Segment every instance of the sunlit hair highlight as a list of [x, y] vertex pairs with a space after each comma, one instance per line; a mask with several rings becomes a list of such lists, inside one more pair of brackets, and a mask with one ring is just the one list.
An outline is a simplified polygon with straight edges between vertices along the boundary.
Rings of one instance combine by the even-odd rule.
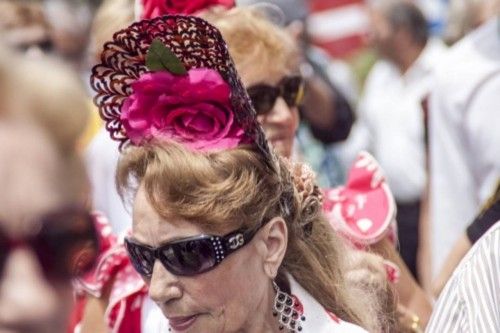
[[291, 35], [286, 30], [279, 27], [270, 22], [262, 11], [257, 8], [242, 7], [244, 8], [236, 8], [223, 12], [208, 13], [204, 15], [207, 20], [219, 29], [228, 46], [231, 55], [235, 63], [237, 71], [241, 73], [246, 69], [258, 72], [263, 72], [284, 74], [290, 74], [298, 70], [299, 60], [299, 51], [295, 42]]

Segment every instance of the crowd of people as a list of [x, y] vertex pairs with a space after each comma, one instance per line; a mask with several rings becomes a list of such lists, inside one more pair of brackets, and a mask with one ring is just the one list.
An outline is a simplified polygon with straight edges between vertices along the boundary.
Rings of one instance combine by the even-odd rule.
[[500, 0], [449, 0], [448, 25], [441, 36], [431, 34], [428, 20], [416, 0], [366, 0], [365, 5], [368, 27], [365, 40], [377, 59], [361, 83], [346, 59], [336, 59], [313, 44], [308, 32], [309, 1], [305, 0], [109, 0], [95, 1], [31, 0], [0, 0], [0, 178], [3, 189], [0, 196], [0, 333], [93, 333], [352, 332], [500, 332], [500, 156], [500, 112], [496, 111], [500, 79]]

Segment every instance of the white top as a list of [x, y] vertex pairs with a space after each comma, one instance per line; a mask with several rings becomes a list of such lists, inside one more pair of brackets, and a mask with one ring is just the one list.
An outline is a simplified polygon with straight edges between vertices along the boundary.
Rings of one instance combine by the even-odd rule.
[[[303, 307], [304, 315], [307, 319], [302, 322], [302, 332], [307, 333], [367, 333], [367, 331], [358, 326], [341, 320], [330, 314], [304, 289], [289, 275], [291, 293], [299, 300]], [[147, 297], [142, 309], [142, 316], [141, 333], [163, 333], [168, 332], [168, 321], [163, 315], [160, 309]]]
[[103, 213], [109, 220], [115, 234], [120, 234], [130, 228], [132, 224], [131, 214], [126, 209], [116, 189], [115, 179], [117, 163], [120, 155], [118, 142], [111, 139], [106, 129], [103, 126], [98, 133], [91, 141], [85, 152], [85, 161], [87, 170], [91, 185], [91, 192], [93, 204], [93, 208]]
[[457, 332], [472, 333], [500, 332], [500, 220], [484, 235], [477, 242], [464, 258], [452, 275], [435, 306], [426, 333], [453, 333]]
[[430, 138], [431, 146], [430, 153], [431, 183], [430, 193], [431, 243], [434, 276], [438, 272], [453, 245], [477, 213], [484, 202], [491, 194], [500, 175], [500, 44], [499, 23], [498, 19], [492, 19], [452, 47], [436, 73], [436, 87], [430, 99]]
[[375, 64], [367, 79], [364, 92], [358, 110], [359, 121], [355, 127], [352, 140], [358, 149], [365, 149], [371, 151], [380, 164], [386, 174], [388, 183], [397, 201], [404, 202], [414, 202], [420, 198], [426, 183], [423, 111], [421, 105], [422, 100], [428, 95], [431, 89], [431, 77], [437, 63], [444, 54], [446, 49], [442, 41], [430, 39], [421, 54], [410, 68], [403, 74], [391, 63], [381, 60]]
[[141, 333], [165, 333], [169, 332], [169, 328], [168, 321], [164, 316], [160, 308], [146, 295], [144, 301], [141, 311]]

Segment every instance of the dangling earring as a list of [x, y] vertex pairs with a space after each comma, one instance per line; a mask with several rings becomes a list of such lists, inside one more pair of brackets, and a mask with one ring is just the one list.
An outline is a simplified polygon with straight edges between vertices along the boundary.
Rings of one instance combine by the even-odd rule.
[[288, 294], [280, 290], [277, 284], [273, 280], [273, 286], [276, 292], [273, 309], [273, 316], [277, 318], [280, 324], [279, 329], [282, 330], [285, 328], [289, 329], [292, 332], [302, 332], [302, 323], [306, 318], [297, 311], [294, 307], [296, 305], [294, 299]]

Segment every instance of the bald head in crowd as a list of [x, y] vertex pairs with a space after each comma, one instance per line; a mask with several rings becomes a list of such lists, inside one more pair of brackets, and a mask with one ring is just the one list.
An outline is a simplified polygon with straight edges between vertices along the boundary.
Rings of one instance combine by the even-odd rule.
[[394, 63], [403, 70], [411, 65], [418, 56], [425, 46], [429, 37], [427, 22], [421, 10], [413, 2], [404, 0], [371, 0], [368, 4], [371, 23], [370, 35], [369, 35], [372, 46], [376, 49], [380, 56]]

